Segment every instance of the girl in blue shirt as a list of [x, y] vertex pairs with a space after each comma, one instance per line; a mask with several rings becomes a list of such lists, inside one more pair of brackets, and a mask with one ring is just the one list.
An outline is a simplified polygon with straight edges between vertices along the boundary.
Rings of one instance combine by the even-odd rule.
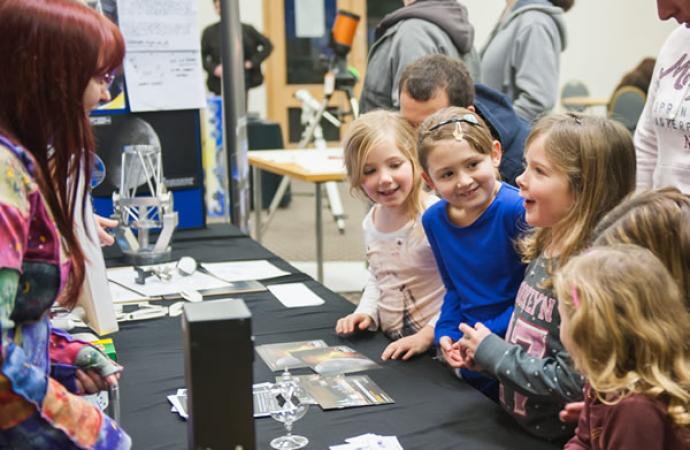
[[[524, 265], [513, 243], [525, 228], [523, 203], [516, 188], [497, 180], [497, 171], [501, 158], [500, 142], [492, 139], [489, 129], [479, 116], [468, 109], [451, 107], [440, 111], [428, 118], [420, 128], [418, 151], [424, 179], [443, 199], [427, 210], [423, 217], [422, 222], [446, 288], [441, 314], [436, 326], [435, 340], [448, 364], [458, 370], [462, 356], [451, 345], [461, 337], [458, 327], [461, 322], [475, 323], [482, 322], [498, 335], [504, 336], [511, 316], [517, 290], [524, 275]], [[493, 399], [497, 399], [497, 382], [463, 368], [457, 373], [468, 382]]]

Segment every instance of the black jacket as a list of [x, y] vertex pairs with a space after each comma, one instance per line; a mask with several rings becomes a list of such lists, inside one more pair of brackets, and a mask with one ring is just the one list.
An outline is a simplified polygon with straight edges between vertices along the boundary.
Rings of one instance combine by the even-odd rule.
[[[252, 25], [242, 23], [242, 33], [244, 60], [252, 62], [252, 68], [245, 70], [245, 88], [247, 89], [261, 85], [263, 81], [260, 64], [271, 54], [273, 47], [270, 40], [257, 31]], [[210, 91], [218, 95], [221, 93], [221, 84], [220, 79], [213, 74], [215, 67], [221, 63], [221, 54], [220, 23], [216, 23], [209, 26], [203, 31], [201, 43], [203, 66], [208, 75], [207, 78], [207, 86]]]

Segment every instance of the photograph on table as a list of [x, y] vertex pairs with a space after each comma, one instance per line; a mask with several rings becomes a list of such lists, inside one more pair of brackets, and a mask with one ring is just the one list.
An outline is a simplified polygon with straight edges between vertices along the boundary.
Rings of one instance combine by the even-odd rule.
[[324, 340], [309, 340], [307, 341], [301, 341], [267, 344], [256, 346], [256, 351], [263, 360], [272, 371], [277, 371], [296, 368], [308, 367], [307, 363], [291, 355], [292, 352], [328, 347]]
[[354, 350], [346, 346], [331, 346], [328, 347], [292, 352], [291, 355], [304, 362], [317, 373], [324, 375], [332, 375], [349, 373], [381, 368], [382, 367], [361, 353]]

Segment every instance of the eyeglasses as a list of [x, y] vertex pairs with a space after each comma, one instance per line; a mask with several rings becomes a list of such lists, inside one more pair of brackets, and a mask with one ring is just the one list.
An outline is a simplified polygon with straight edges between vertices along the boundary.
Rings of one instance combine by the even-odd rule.
[[100, 75], [94, 76], [94, 78], [98, 83], [106, 85], [108, 87], [110, 87], [114, 81], [117, 75], [113, 72], [109, 72], [102, 75]]
[[480, 124], [476, 116], [468, 113], [460, 117], [452, 118], [439, 123], [433, 126], [426, 131], [426, 133], [430, 133], [444, 126], [455, 123], [466, 123], [470, 124], [474, 126], [479, 126]]

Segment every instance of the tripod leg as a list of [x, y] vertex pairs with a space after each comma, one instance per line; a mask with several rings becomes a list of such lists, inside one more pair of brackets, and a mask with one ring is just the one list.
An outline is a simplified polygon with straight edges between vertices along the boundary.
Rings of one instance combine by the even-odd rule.
[[338, 189], [338, 186], [336, 182], [326, 182], [325, 185], [330, 210], [339, 232], [341, 234], [345, 233], [345, 220], [344, 210]]
[[265, 231], [268, 227], [274, 216], [277, 209], [279, 205], [282, 200], [285, 193], [290, 184], [290, 180], [288, 176], [283, 176], [280, 183], [278, 188], [275, 193], [268, 208], [265, 221], [262, 225], [262, 230]]

